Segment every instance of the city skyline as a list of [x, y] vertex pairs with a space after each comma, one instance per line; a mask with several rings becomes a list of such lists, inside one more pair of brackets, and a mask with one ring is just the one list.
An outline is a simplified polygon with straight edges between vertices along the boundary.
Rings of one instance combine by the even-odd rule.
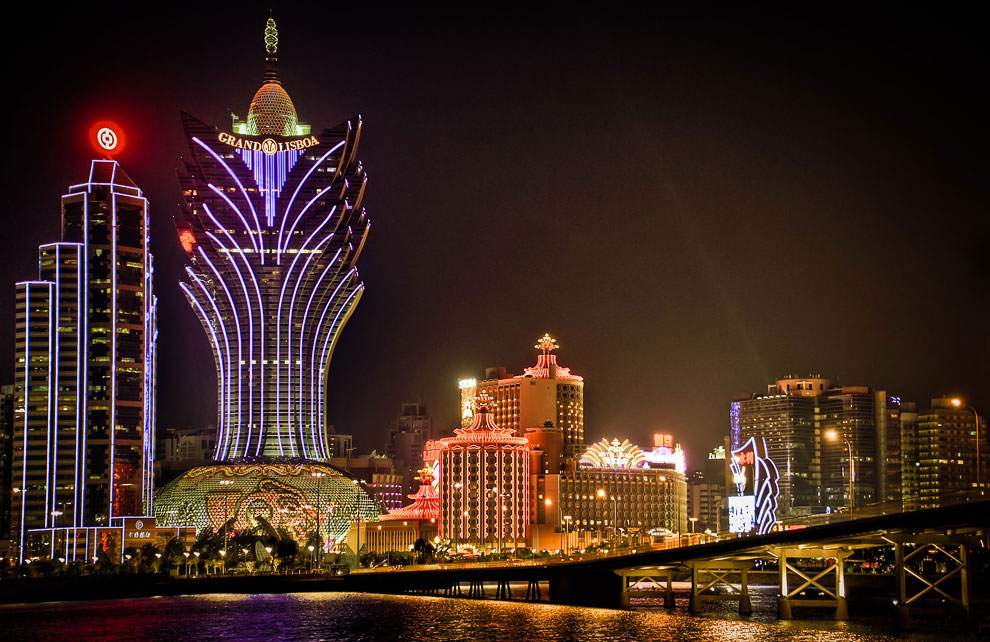
[[[790, 374], [836, 376], [840, 383], [877, 386], [921, 405], [944, 393], [958, 395], [987, 413], [986, 267], [987, 225], [979, 221], [974, 142], [960, 137], [967, 115], [981, 110], [952, 54], [966, 49], [912, 52], [906, 36], [866, 41], [867, 29], [832, 40], [830, 27], [805, 20], [790, 25], [708, 24], [677, 19], [641, 28], [611, 23], [605, 45], [590, 46], [593, 26], [577, 19], [540, 41], [537, 26], [503, 22], [492, 26], [389, 22], [357, 30], [372, 55], [331, 53], [300, 37], [309, 26], [297, 16], [275, 16], [286, 37], [282, 79], [317, 131], [360, 111], [371, 125], [361, 149], [379, 187], [369, 197], [369, 213], [380, 222], [361, 262], [367, 293], [333, 360], [328, 419], [365, 449], [382, 448], [387, 427], [404, 401], [422, 400], [442, 437], [458, 424], [458, 380], [497, 365], [517, 373], [533, 361], [532, 340], [547, 330], [562, 342], [561, 360], [587, 379], [586, 442], [617, 434], [644, 445], [655, 432], [673, 433], [695, 461], [727, 434], [729, 400]], [[207, 342], [178, 289], [184, 255], [171, 227], [181, 196], [173, 176], [183, 145], [178, 110], [183, 107], [214, 124], [226, 121], [225, 106], [241, 111], [257, 87], [258, 11], [186, 24], [178, 15], [164, 15], [161, 41], [131, 62], [121, 58], [137, 34], [123, 33], [84, 82], [68, 76], [65, 91], [81, 109], [67, 118], [62, 106], [14, 107], [25, 131], [12, 133], [38, 189], [16, 191], [10, 171], [4, 176], [14, 211], [30, 212], [29, 224], [11, 225], [15, 245], [0, 264], [8, 283], [0, 300], [2, 326], [13, 328], [13, 281], [31, 278], [37, 264], [32, 249], [57, 235], [56, 193], [93, 154], [85, 150], [85, 130], [95, 115], [116, 118], [128, 134], [128, 148], [119, 160], [149, 196], [160, 320], [159, 428], [216, 423], [215, 383]], [[205, 63], [179, 43], [208, 37], [222, 50]], [[35, 92], [73, 65], [67, 61], [32, 75]], [[779, 60], [775, 47], [808, 35], [791, 60]], [[60, 46], [81, 45], [67, 25], [55, 24]], [[323, 78], [319, 70], [332, 57], [343, 71], [341, 80]], [[32, 149], [21, 137], [37, 141], [42, 122], [52, 125], [52, 139]], [[0, 359], [12, 365], [12, 332], [4, 332]], [[48, 158], [54, 140], [69, 141], [65, 160]], [[500, 39], [523, 47], [488, 50]], [[449, 52], [466, 52], [462, 62], [447, 59]], [[194, 78], [180, 70], [196, 63]], [[738, 44], [743, 55], [725, 60]]]

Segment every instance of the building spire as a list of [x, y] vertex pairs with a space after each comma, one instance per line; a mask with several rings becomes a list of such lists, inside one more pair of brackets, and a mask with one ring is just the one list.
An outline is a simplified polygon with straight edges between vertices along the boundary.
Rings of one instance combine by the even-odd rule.
[[266, 53], [266, 69], [264, 83], [270, 83], [281, 84], [278, 73], [278, 61], [277, 57], [278, 35], [276, 24], [273, 18], [269, 17], [266, 23], [264, 34], [264, 38]]
[[545, 354], [547, 354], [560, 347], [557, 343], [556, 340], [547, 333], [545, 333], [543, 337], [539, 339], [537, 343], [534, 347]]

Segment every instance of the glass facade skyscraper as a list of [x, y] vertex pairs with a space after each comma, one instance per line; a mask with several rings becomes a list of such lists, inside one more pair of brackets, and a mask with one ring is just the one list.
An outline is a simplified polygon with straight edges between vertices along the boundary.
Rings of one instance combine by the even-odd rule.
[[[93, 160], [87, 182], [72, 186], [62, 198], [62, 242], [40, 246], [40, 279], [16, 284], [16, 308], [12, 527], [22, 544], [31, 529], [109, 525], [111, 518], [150, 513], [153, 490], [156, 303], [152, 290], [152, 258], [148, 248], [148, 204], [140, 190], [114, 160]], [[60, 543], [52, 541], [53, 550], [64, 546], [67, 559], [79, 548], [63, 530]]]

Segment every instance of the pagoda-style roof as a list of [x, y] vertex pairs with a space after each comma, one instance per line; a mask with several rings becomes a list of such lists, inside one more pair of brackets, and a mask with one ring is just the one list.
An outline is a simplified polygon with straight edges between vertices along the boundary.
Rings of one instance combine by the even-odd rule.
[[557, 364], [556, 355], [551, 352], [560, 347], [549, 334], [545, 334], [534, 347], [540, 351], [536, 365], [532, 367], [525, 368], [523, 375], [518, 375], [513, 378], [532, 378], [547, 379], [554, 378], [560, 380], [583, 381], [583, 377], [571, 373], [569, 369]]
[[410, 505], [397, 509], [392, 510], [378, 518], [382, 521], [407, 520], [439, 519], [439, 496], [433, 486], [433, 476], [431, 468], [425, 468], [419, 471], [420, 486], [417, 493], [407, 496], [414, 501]]

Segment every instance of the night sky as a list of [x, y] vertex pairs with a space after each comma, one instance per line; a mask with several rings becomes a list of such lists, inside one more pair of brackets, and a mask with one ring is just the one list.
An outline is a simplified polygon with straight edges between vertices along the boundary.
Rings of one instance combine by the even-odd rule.
[[[654, 431], [671, 431], [696, 460], [728, 432], [728, 403], [734, 394], [759, 391], [784, 374], [823, 373], [845, 384], [873, 386], [921, 403], [940, 393], [958, 394], [990, 413], [990, 223], [987, 216], [986, 38], [976, 18], [930, 15], [657, 13], [650, 15], [569, 15], [509, 10], [500, 16], [437, 14], [325, 3], [322, 9], [277, 9], [281, 78], [301, 117], [317, 133], [359, 112], [366, 121], [359, 155], [370, 175], [366, 204], [373, 226], [358, 266], [367, 289], [331, 361], [329, 420], [365, 449], [383, 449], [384, 431], [403, 401], [422, 400], [444, 435], [457, 422], [457, 379], [499, 364], [516, 373], [535, 362], [534, 340], [550, 331], [560, 342], [559, 362], [586, 378], [586, 437], [628, 437], [645, 445]], [[5, 98], [4, 249], [0, 254], [0, 363], [3, 382], [13, 382], [13, 282], [37, 277], [37, 245], [60, 239], [59, 198], [69, 184], [84, 181], [91, 157], [86, 130], [97, 117], [114, 119], [126, 129], [128, 148], [118, 160], [150, 199], [160, 318], [159, 429], [216, 423], [216, 377], [205, 335], [177, 287], [185, 257], [171, 223], [180, 194], [174, 172], [184, 148], [179, 110], [229, 130], [231, 109], [243, 117], [263, 74], [265, 8], [241, 4], [221, 10], [182, 4], [145, 16], [136, 9], [29, 13], [7, 18]]]

